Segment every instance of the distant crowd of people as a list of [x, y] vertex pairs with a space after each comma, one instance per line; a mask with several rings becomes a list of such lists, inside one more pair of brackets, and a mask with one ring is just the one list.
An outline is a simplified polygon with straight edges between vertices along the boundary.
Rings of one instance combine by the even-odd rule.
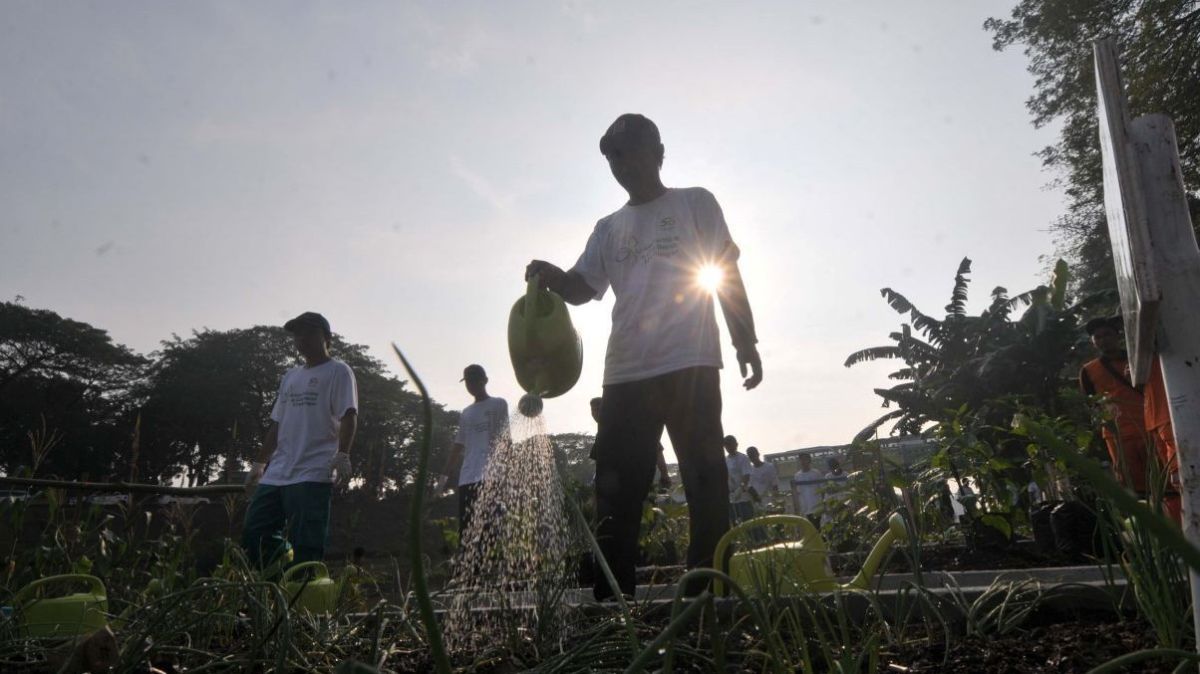
[[783, 511], [803, 516], [819, 527], [824, 522], [828, 522], [845, 497], [846, 476], [837, 457], [829, 457], [826, 462], [828, 471], [822, 472], [812, 467], [812, 454], [802, 453], [797, 456], [798, 468], [789, 479], [790, 497], [779, 504], [780, 482], [778, 467], [773, 462], [764, 460], [756, 446], [748, 447], [745, 453], [740, 452], [738, 441], [734, 435], [726, 435], [723, 442], [726, 455], [729, 495], [729, 518], [732, 523], [737, 524], [762, 514]]

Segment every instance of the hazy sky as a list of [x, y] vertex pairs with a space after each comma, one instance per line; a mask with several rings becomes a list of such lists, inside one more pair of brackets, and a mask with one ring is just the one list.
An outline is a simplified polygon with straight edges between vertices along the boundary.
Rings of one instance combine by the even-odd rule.
[[[735, 367], [724, 370], [725, 428], [766, 452], [844, 442], [881, 411], [871, 388], [887, 384], [888, 363], [843, 368], [847, 353], [884, 342], [900, 321], [877, 292], [894, 286], [929, 313], [941, 314], [960, 258], [972, 257], [975, 308], [996, 284], [1020, 292], [1042, 282], [1052, 243], [1045, 230], [1063, 201], [1032, 152], [1053, 141], [1053, 130], [1033, 130], [1023, 105], [1033, 85], [1020, 52], [995, 53], [981, 22], [1008, 13], [1014, 2], [669, 2], [303, 3], [4, 2], [0, 29], [0, 294], [108, 329], [115, 340], [147, 353], [173, 333], [277, 323], [310, 308], [328, 315], [336, 331], [391, 364], [387, 344], [394, 339], [416, 364], [437, 400], [457, 409], [470, 401], [457, 379], [468, 362], [488, 367], [492, 393], [515, 401], [520, 393], [507, 358], [506, 320], [532, 256], [572, 265], [596, 221], [625, 200], [597, 149], [598, 137], [618, 113], [642, 112], [659, 123], [666, 148], [664, 180], [669, 186], [704, 186], [718, 196], [742, 253], [741, 265], [757, 320], [766, 380], [755, 392], [742, 392]], [[584, 374], [574, 391], [545, 405], [552, 431], [592, 431], [586, 400], [599, 393], [612, 294], [572, 311], [586, 348]]]

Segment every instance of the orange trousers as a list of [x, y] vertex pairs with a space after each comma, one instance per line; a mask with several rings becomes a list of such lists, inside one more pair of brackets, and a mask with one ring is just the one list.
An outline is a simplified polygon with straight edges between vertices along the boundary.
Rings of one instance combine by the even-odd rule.
[[1158, 457], [1168, 476], [1168, 481], [1163, 498], [1163, 504], [1164, 510], [1177, 524], [1181, 524], [1181, 504], [1179, 470], [1177, 451], [1172, 425], [1168, 423], [1150, 431], [1150, 436], [1156, 446]]
[[1139, 494], [1147, 493], [1147, 478], [1148, 470], [1146, 437], [1141, 432], [1124, 434], [1119, 437], [1106, 429], [1103, 434], [1110, 458], [1113, 471], [1117, 480], [1123, 485], [1134, 490]]

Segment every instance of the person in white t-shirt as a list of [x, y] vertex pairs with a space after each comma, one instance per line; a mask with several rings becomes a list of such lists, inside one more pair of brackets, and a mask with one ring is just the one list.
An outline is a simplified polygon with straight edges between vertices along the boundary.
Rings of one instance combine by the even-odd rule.
[[462, 380], [468, 393], [474, 398], [474, 402], [462, 410], [456, 435], [437, 491], [444, 491], [451, 483], [457, 486], [459, 527], [460, 537], [464, 534], [470, 525], [484, 478], [487, 465], [498, 443], [509, 441], [509, 414], [506, 400], [488, 395], [486, 388], [488, 379], [484, 368], [476, 363], [465, 367]]
[[777, 467], [773, 463], [762, 461], [758, 448], [752, 446], [747, 449], [746, 454], [752, 464], [749, 486], [752, 498], [755, 504], [760, 508], [769, 503], [770, 498], [777, 494], [779, 490], [779, 484]]
[[822, 504], [821, 489], [825, 482], [824, 476], [817, 470], [812, 467], [812, 457], [808, 454], [799, 454], [799, 468], [793, 475], [791, 479], [792, 497], [795, 513], [806, 517], [816, 525], [820, 526], [818, 516]]
[[753, 499], [750, 489], [751, 483], [752, 465], [748, 456], [738, 451], [738, 442], [735, 436], [727, 435], [722, 442], [727, 455], [725, 459], [728, 477], [730, 517], [732, 524], [738, 524], [754, 516]]
[[[727, 476], [721, 448], [722, 430], [719, 373], [722, 363], [713, 296], [719, 300], [742, 373], [747, 390], [756, 387], [763, 378], [752, 312], [737, 264], [739, 255], [716, 199], [705, 188], [665, 188], [660, 174], [665, 152], [656, 124], [640, 114], [623, 114], [601, 136], [600, 149], [616, 182], [629, 194], [627, 204], [597, 222], [577, 263], [568, 271], [543, 260], [532, 260], [524, 275], [576, 305], [601, 299], [611, 285], [615, 298], [603, 380], [603, 407], [596, 440], [598, 541], [622, 594], [634, 594], [636, 583], [637, 543], [643, 503], [653, 480], [656, 451], [664, 426], [671, 437], [688, 503], [691, 527], [687, 567], [711, 566], [715, 545], [729, 527]], [[605, 600], [614, 592], [601, 577], [593, 588], [596, 599]], [[710, 581], [700, 579], [684, 588], [688, 595], [699, 594]]]
[[843, 470], [839, 459], [831, 456], [827, 461], [827, 466], [830, 470], [824, 475], [827, 481], [823, 490], [822, 524], [832, 522], [836, 514], [845, 508], [848, 495], [847, 476]]
[[294, 551], [293, 563], [322, 560], [326, 543], [333, 481], [345, 485], [352, 476], [351, 448], [357, 427], [358, 405], [356, 382], [350, 366], [328, 354], [332, 336], [328, 321], [318, 313], [306, 312], [284, 324], [305, 363], [284, 374], [271, 414], [271, 424], [258, 457], [247, 477], [247, 489], [253, 491], [243, 527], [242, 545], [252, 563], [261, 567], [275, 560], [290, 545]]

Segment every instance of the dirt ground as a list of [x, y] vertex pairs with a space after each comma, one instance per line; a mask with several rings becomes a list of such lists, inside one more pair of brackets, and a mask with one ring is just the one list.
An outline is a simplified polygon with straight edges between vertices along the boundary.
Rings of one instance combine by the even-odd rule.
[[[1072, 674], [1086, 672], [1116, 657], [1155, 646], [1154, 636], [1146, 623], [1139, 621], [1112, 622], [1112, 618], [1099, 616], [1070, 622], [1035, 627], [1011, 636], [991, 638], [965, 637], [953, 642], [948, 654], [941, 643], [927, 648], [909, 647], [884, 654], [879, 672], [893, 674], [900, 672], [929, 672], [973, 674], [1032, 674], [1051, 673]], [[1178, 662], [1142, 662], [1124, 671], [1149, 673], [1172, 672]]]

